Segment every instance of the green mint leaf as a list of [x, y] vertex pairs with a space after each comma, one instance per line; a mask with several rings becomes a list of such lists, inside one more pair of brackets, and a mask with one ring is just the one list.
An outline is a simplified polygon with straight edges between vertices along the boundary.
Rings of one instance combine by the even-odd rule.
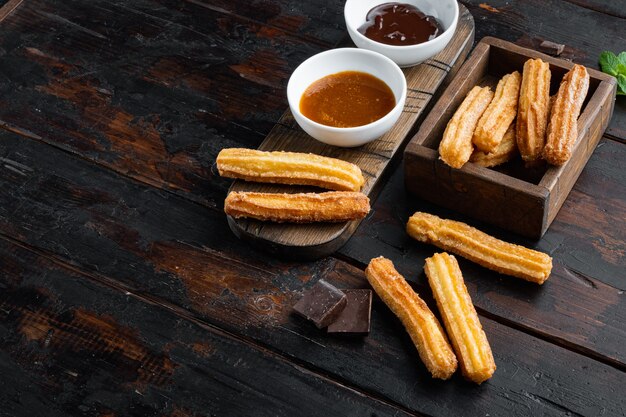
[[608, 51], [601, 52], [601, 54], [599, 59], [602, 71], [608, 74], [613, 76], [617, 76], [618, 72], [617, 71], [620, 61], [616, 55], [612, 52]]
[[626, 75], [626, 52], [622, 52], [617, 56], [618, 60], [619, 64], [618, 63], [617, 70], [618, 74], [622, 74]]
[[618, 74], [617, 79], [618, 84], [618, 88], [617, 95], [626, 95], [626, 75], [622, 74]]

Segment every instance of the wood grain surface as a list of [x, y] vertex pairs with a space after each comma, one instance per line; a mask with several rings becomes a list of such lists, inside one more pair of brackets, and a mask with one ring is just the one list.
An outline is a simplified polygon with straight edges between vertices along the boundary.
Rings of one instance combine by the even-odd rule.
[[[5, 381], [12, 379], [13, 383], [2, 387], [3, 415], [107, 415], [144, 416], [151, 415], [186, 416], [204, 415], [208, 409], [212, 415], [235, 415], [264, 416], [269, 409], [275, 415], [319, 415], [320, 409], [336, 415], [361, 416], [367, 413], [390, 416], [409, 415], [397, 408], [374, 400], [310, 372], [270, 353], [202, 324], [182, 319], [173, 312], [163, 309], [136, 295], [123, 293], [94, 282], [43, 257], [0, 238], [0, 289], [0, 326], [2, 338], [0, 345], [0, 367]], [[51, 401], [57, 395], [63, 395], [63, 403]]]
[[[311, 263], [271, 257], [239, 241], [229, 230], [221, 208], [230, 183], [217, 176], [213, 160], [222, 147], [258, 147], [287, 107], [284, 89], [289, 74], [304, 58], [337, 45], [350, 45], [343, 24], [343, 2], [276, 0], [138, 0], [131, 2], [108, 0], [25, 0], [10, 13], [0, 0], [5, 17], [0, 26], [0, 224], [0, 415], [15, 417], [42, 415], [65, 416], [411, 415], [426, 416], [544, 415], [625, 416], [626, 405], [620, 388], [626, 384], [625, 332], [626, 176], [622, 167], [626, 152], [626, 102], [619, 98], [608, 132], [598, 145], [544, 238], [534, 243], [480, 223], [473, 224], [501, 238], [546, 251], [554, 257], [554, 273], [542, 288], [496, 274], [465, 261], [459, 262], [499, 366], [493, 379], [477, 387], [458, 376], [445, 383], [431, 380], [400, 323], [377, 297], [373, 302], [372, 333], [366, 338], [331, 337], [292, 314], [289, 306], [322, 277], [343, 288], [367, 288], [362, 268], [373, 256], [388, 255], [425, 300], [434, 307], [421, 267], [434, 248], [413, 241], [403, 232], [407, 217], [417, 209], [469, 222], [458, 214], [406, 196], [402, 166], [391, 165], [373, 210], [338, 254]], [[463, 1], [475, 18], [478, 39], [489, 34], [528, 47], [547, 39], [566, 44], [564, 57], [597, 69], [597, 57], [604, 48], [618, 52], [626, 43], [619, 3], [581, 0], [479, 1]]]
[[[222, 216], [163, 192], [132, 184], [85, 161], [72, 159], [61, 151], [54, 151], [44, 158], [39, 148], [47, 146], [34, 141], [23, 142], [11, 134], [4, 134], [2, 143], [6, 145], [6, 159], [22, 167], [37, 166], [29, 172], [2, 185], [3, 193], [16, 196], [15, 204], [1, 208], [0, 215], [6, 225], [23, 224], [18, 230], [0, 229], [2, 233], [17, 234], [23, 241], [59, 261], [89, 270], [100, 279], [115, 283], [127, 292], [152, 295], [159, 304], [187, 311], [186, 316], [243, 336], [297, 360], [301, 363], [349, 386], [357, 387], [387, 401], [429, 414], [436, 410], [439, 402], [425, 403], [424, 397], [433, 385], [426, 370], [419, 364], [406, 334], [383, 305], [377, 301], [373, 313], [372, 333], [365, 341], [330, 338], [291, 314], [289, 306], [321, 276], [342, 288], [366, 286], [361, 270], [330, 258], [313, 263], [300, 263], [265, 260], [249, 250], [243, 250], [237, 239], [228, 232]], [[489, 334], [491, 343], [507, 344], [508, 360], [516, 360], [505, 367], [528, 369], [533, 363], [559, 385], [581, 381], [579, 375], [572, 381], [563, 377], [561, 366], [547, 359], [541, 363], [527, 348], [528, 343], [539, 343], [537, 349], [557, 349], [551, 354], [567, 357], [570, 362], [590, 359], [494, 321]], [[499, 373], [489, 384], [494, 390], [482, 406], [476, 405], [476, 413], [495, 405], [502, 410], [514, 407], [512, 400], [531, 388], [523, 381], [517, 381], [517, 375]], [[466, 404], [452, 399], [473, 387], [457, 378], [458, 387], [449, 391], [449, 413], [462, 414]], [[556, 385], [541, 385], [541, 396], [566, 407], [572, 406]], [[602, 365], [602, 372], [619, 382], [625, 373], [611, 364]], [[524, 406], [550, 413], [550, 406], [534, 404], [532, 398], [523, 398]], [[620, 397], [602, 400], [612, 409], [621, 408]], [[588, 399], [607, 395], [599, 387], [597, 392], [588, 393]], [[581, 387], [573, 385], [568, 390], [576, 393]], [[81, 219], [66, 225], [66, 218]], [[511, 338], [522, 341], [510, 346]], [[412, 394], [409, 398], [402, 394], [410, 390]]]
[[[5, 127], [79, 155], [137, 180], [185, 194], [209, 206], [221, 207], [227, 182], [218, 177], [212, 167], [217, 153], [225, 146], [255, 147], [285, 109], [284, 89], [291, 69], [308, 57], [329, 47], [305, 42], [300, 38], [246, 19], [235, 17], [224, 18], [222, 13], [186, 2], [136, 1], [130, 6], [123, 3], [35, 0], [26, 2], [3, 22], [0, 45], [4, 52], [0, 70], [10, 81], [2, 84], [0, 119]], [[30, 45], [15, 40], [34, 36], [42, 38], [52, 31], [59, 39]], [[167, 10], [167, 25], [161, 15]]]
[[597, 0], [566, 0], [572, 3], [592, 10], [617, 17], [626, 18], [626, 11], [623, 2], [618, 1], [616, 2], [612, 2]]

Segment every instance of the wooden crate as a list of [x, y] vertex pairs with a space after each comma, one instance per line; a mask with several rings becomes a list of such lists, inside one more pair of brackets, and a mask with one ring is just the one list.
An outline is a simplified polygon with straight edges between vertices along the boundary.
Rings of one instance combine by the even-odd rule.
[[572, 67], [573, 63], [545, 55], [496, 38], [486, 37], [480, 41], [471, 55], [443, 94], [405, 150], [405, 183], [408, 191], [424, 199], [480, 220], [534, 239], [539, 239], [551, 224], [608, 125], [614, 107], [616, 82], [614, 78], [596, 70], [588, 69], [590, 76], [590, 85], [588, 94], [578, 121], [579, 136], [576, 141], [571, 159], [561, 167], [543, 166], [531, 170], [524, 167], [521, 160], [508, 163], [501, 167], [485, 168], [468, 162], [460, 169], [451, 168], [439, 160], [438, 146], [448, 122], [471, 88], [477, 85], [494, 85], [500, 77], [515, 70], [522, 72], [524, 62], [530, 58], [540, 58], [549, 63], [552, 73], [551, 95], [555, 93], [564, 74]]

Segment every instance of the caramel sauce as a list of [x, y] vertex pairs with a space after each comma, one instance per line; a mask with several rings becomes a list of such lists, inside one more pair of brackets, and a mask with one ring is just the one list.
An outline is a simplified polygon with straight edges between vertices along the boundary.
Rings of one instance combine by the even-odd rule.
[[366, 16], [366, 22], [357, 30], [362, 34], [372, 40], [385, 44], [398, 46], [419, 44], [435, 38], [444, 32], [442, 25], [434, 16], [426, 15], [413, 5], [401, 3], [385, 3], [371, 9]]
[[345, 128], [365, 125], [380, 119], [392, 110], [396, 103], [394, 94], [388, 85], [380, 79], [364, 72], [352, 71], [345, 71], [326, 76], [312, 83], [304, 92], [299, 103], [300, 111], [306, 117], [318, 123], [329, 126]]

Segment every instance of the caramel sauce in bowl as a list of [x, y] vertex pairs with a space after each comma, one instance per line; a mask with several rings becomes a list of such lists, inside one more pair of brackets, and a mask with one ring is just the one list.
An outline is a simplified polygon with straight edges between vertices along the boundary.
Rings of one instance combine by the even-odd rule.
[[389, 2], [378, 0], [347, 0], [345, 4], [344, 15], [348, 32], [351, 38], [357, 47], [378, 52], [390, 58], [401, 67], [407, 67], [416, 65], [432, 57], [443, 50], [447, 45], [455, 32], [459, 17], [459, 7], [456, 0], [400, 0], [398, 3], [416, 7], [424, 15], [431, 16], [442, 26], [443, 32], [438, 31], [435, 37], [423, 42], [415, 44], [404, 44], [396, 45], [383, 43], [369, 38], [358, 30], [367, 23], [369, 12]]
[[401, 69], [390, 59], [376, 52], [355, 48], [340, 48], [322, 52], [308, 59], [298, 66], [291, 76], [287, 88], [287, 96], [292, 115], [301, 128], [312, 137], [327, 144], [344, 147], [359, 146], [377, 139], [393, 127], [403, 110], [407, 92], [406, 79]]
[[306, 117], [318, 123], [334, 127], [346, 128], [361, 126], [371, 123], [383, 117], [393, 109], [396, 103], [394, 95], [389, 86], [381, 80], [370, 74], [357, 71], [344, 71], [328, 75], [312, 83], [304, 92], [300, 101], [300, 112]]

